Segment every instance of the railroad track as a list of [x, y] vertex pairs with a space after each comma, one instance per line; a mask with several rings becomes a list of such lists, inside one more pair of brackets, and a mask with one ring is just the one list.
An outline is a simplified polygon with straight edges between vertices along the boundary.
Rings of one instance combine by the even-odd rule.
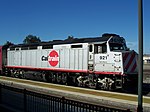
[[[150, 72], [146, 72], [146, 73], [148, 73], [148, 74], [145, 74], [145, 72], [144, 72], [144, 78], [143, 78], [143, 95], [146, 96], [150, 97]], [[135, 95], [138, 93], [132, 91], [123, 91], [121, 89], [118, 89], [110, 92], [127, 93], [127, 94], [135, 94]], [[9, 78], [9, 81], [11, 79], [10, 77], [6, 77], [6, 76], [0, 76], [1, 77], [1, 79], [6, 79]], [[24, 81], [28, 79], [21, 79], [24, 80]], [[13, 80], [18, 78], [13, 78]], [[61, 84], [56, 84], [56, 85], [61, 85]], [[79, 87], [79, 88], [83, 88], [83, 87]], [[43, 81], [40, 81], [40, 82], [43, 82]], [[44, 83], [47, 83], [47, 82], [44, 82]], [[50, 84], [53, 84], [53, 83], [50, 83]], [[91, 88], [88, 88], [88, 89], [91, 89]], [[74, 86], [72, 85], [72, 86]], [[150, 71], [150, 70], [149, 70]], [[35, 81], [35, 80], [34, 80]], [[38, 82], [38, 81], [37, 81]], [[85, 88], [85, 87], [84, 87]], [[105, 91], [105, 90], [104, 91]]]
[[[0, 82], [3, 84], [2, 82], [5, 81], [11, 82], [9, 84], [11, 85], [16, 82], [19, 83], [24, 84], [28, 84], [33, 85], [40, 86], [44, 88], [44, 87], [48, 88], [57, 89], [68, 91], [77, 92], [83, 93], [96, 95], [99, 96], [105, 96], [107, 97], [112, 95], [117, 98], [125, 99], [127, 99], [123, 96], [128, 94], [114, 92], [99, 90], [95, 90], [87, 88], [75, 87], [71, 86], [61, 85], [49, 83], [35, 81], [23, 79], [13, 78], [2, 76], [0, 76]], [[131, 97], [129, 97], [129, 99], [134, 101], [137, 100]], [[148, 103], [150, 103], [150, 100], [145, 101]], [[134, 97], [136, 97], [135, 95]]]
[[[143, 77], [143, 95], [146, 96], [150, 97], [150, 64], [145, 65], [143, 66], [144, 70]], [[138, 93], [133, 93], [132, 91], [132, 93], [128, 91], [126, 92], [123, 91], [119, 89], [118, 89], [113, 92], [124, 93], [136, 94]], [[26, 80], [25, 78], [24, 80]], [[46, 81], [45, 83], [47, 83]]]
[[[144, 73], [143, 73], [143, 95], [146, 96], [150, 97], [150, 69], [144, 70]], [[125, 92], [125, 91], [123, 91], [121, 89], [118, 89], [112, 92], [118, 92], [119, 93], [135, 94], [136, 95], [137, 93], [133, 92], [133, 91], [127, 91]], [[23, 79], [23, 80], [27, 80], [27, 79]], [[47, 82], [44, 82], [44, 83], [47, 83]], [[82, 87], [79, 87], [79, 88], [82, 88]], [[4, 76], [5, 78], [7, 77]], [[37, 82], [38, 80], [36, 80]], [[3, 77], [3, 76], [0, 76]], [[60, 84], [57, 84], [60, 85]], [[87, 88], [90, 89], [90, 88]], [[150, 66], [149, 66], [150, 67]], [[32, 80], [32, 79], [31, 79]], [[35, 81], [35, 80], [34, 80]], [[42, 81], [43, 82], [43, 81]], [[52, 83], [51, 83], [52, 84]], [[72, 85], [73, 86], [73, 85]]]

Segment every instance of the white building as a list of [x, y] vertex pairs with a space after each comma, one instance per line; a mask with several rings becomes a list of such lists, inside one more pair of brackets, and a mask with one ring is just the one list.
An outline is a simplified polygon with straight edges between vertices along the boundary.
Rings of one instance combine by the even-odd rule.
[[150, 64], [150, 54], [144, 54], [143, 56], [143, 60], [144, 64]]

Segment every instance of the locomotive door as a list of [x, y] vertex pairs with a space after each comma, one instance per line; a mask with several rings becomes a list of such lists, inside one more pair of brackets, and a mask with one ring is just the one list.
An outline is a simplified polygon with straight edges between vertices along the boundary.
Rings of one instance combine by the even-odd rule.
[[88, 64], [88, 69], [89, 71], [93, 71], [94, 69], [94, 45], [93, 44], [89, 44], [89, 51]]

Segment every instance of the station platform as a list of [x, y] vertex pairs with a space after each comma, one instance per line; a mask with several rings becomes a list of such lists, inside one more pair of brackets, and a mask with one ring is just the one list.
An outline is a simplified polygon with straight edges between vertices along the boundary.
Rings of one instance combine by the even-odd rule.
[[[0, 83], [4, 85], [15, 87], [23, 89], [31, 90], [36, 92], [43, 93], [55, 96], [65, 97], [66, 98], [75, 100], [94, 104], [99, 105], [103, 105], [110, 106], [118, 108], [129, 109], [132, 111], [137, 111], [138, 97], [137, 95], [121, 93], [105, 91], [101, 90], [97, 90], [85, 88], [76, 87], [61, 85], [48, 83], [35, 81], [30, 80], [26, 80], [14, 78], [8, 77], [0, 76]], [[143, 96], [143, 111], [146, 112], [150, 112], [150, 97]]]

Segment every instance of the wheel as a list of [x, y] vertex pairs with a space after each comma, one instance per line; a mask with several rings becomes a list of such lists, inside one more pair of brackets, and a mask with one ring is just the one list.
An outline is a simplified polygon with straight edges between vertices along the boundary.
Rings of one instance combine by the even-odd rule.
[[62, 73], [62, 84], [66, 84], [67, 82], [67, 74], [66, 73]]
[[47, 82], [52, 82], [52, 76], [53, 74], [49, 72], [46, 72], [45, 74], [45, 78]]
[[56, 73], [52, 73], [51, 78], [52, 82], [55, 83], [56, 83], [57, 79], [57, 74]]
[[57, 75], [56, 79], [57, 83], [61, 83], [62, 79], [62, 77], [60, 73], [57, 73], [56, 77]]
[[23, 79], [24, 77], [25, 79], [24, 75], [24, 71], [23, 70], [19, 72], [19, 78]]

